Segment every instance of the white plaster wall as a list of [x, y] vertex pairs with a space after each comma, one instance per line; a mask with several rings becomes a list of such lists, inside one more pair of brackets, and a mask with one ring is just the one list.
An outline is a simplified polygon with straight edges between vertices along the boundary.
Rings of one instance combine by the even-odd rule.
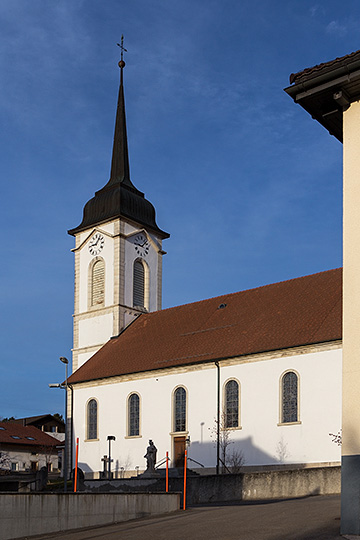
[[29, 450], [23, 450], [19, 448], [17, 449], [8, 450], [6, 449], [2, 449], [1, 453], [5, 455], [9, 458], [9, 464], [2, 468], [6, 470], [11, 470], [11, 463], [16, 463], [16, 471], [22, 471], [31, 470], [31, 462], [36, 462], [38, 470], [42, 467], [47, 465], [47, 462], [51, 462], [51, 471], [58, 471], [58, 451], [54, 449], [53, 455], [47, 454], [42, 449], [34, 448], [35, 454], [34, 454]]
[[360, 231], [360, 184], [359, 180], [360, 158], [360, 132], [359, 128], [360, 118], [360, 101], [355, 101], [343, 114], [343, 188], [344, 200], [343, 223], [343, 346], [344, 350], [343, 371], [343, 417], [344, 433], [342, 451], [344, 456], [360, 455], [360, 410], [359, 395], [360, 375], [359, 352], [360, 298], [360, 245], [359, 241]]
[[97, 352], [98, 349], [99, 351], [100, 346], [94, 350], [92, 348], [90, 352], [79, 353], [78, 358], [78, 368], [82, 365]]
[[[241, 385], [241, 429], [232, 429], [230, 450], [235, 449], [243, 451], [246, 465], [261, 465], [285, 462], [290, 463], [340, 461], [340, 448], [330, 440], [329, 432], [336, 433], [341, 427], [341, 349], [333, 350], [221, 367], [221, 389], [228, 378], [237, 378]], [[112, 454], [115, 459], [113, 469], [145, 467], [144, 453], [150, 437], [158, 448], [158, 461], [169, 451], [171, 459], [173, 455], [172, 440], [172, 394], [176, 386], [183, 385], [188, 391], [188, 432], [191, 438], [189, 456], [208, 467], [216, 466], [216, 454], [215, 437], [211, 436], [215, 423], [216, 411], [217, 377], [216, 369], [213, 363], [210, 368], [174, 373], [162, 376], [157, 374], [149, 378], [78, 389], [74, 391], [74, 422], [75, 436], [80, 438], [79, 464], [86, 472], [102, 470], [101, 457], [108, 452], [107, 435], [116, 435], [116, 440], [112, 445]], [[300, 376], [300, 423], [295, 425], [279, 425], [279, 381], [282, 373], [289, 369], [296, 370]], [[140, 438], [126, 438], [127, 397], [132, 392], [138, 392], [141, 397], [141, 411]], [[98, 399], [99, 429], [99, 441], [86, 441], [85, 434], [86, 416], [86, 402], [92, 397]], [[191, 468], [196, 468], [196, 464], [190, 462]]]
[[[232, 445], [244, 451], [246, 464], [264, 464], [280, 462], [291, 463], [334, 461], [340, 460], [340, 448], [330, 440], [329, 432], [336, 433], [341, 427], [341, 350], [332, 351], [295, 356], [291, 358], [277, 358], [270, 361], [265, 361], [222, 368], [222, 381], [225, 382], [227, 378], [236, 377], [241, 384], [241, 430], [235, 430], [233, 439], [241, 442]], [[288, 369], [298, 371], [300, 388], [299, 397], [299, 416], [300, 424], [290, 425], [280, 425], [280, 377]]]
[[102, 344], [108, 341], [112, 334], [113, 326], [113, 316], [112, 312], [107, 314], [101, 315], [87, 319], [79, 320], [79, 347], [86, 347], [94, 345]]

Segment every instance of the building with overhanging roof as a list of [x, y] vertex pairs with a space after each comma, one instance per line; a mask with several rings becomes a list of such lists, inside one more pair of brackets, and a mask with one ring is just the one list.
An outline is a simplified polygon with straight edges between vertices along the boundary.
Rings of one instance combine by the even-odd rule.
[[343, 326], [342, 410], [342, 466], [341, 533], [346, 534], [360, 535], [360, 495], [358, 486], [360, 485], [360, 401], [359, 397], [360, 375], [359, 352], [360, 302], [360, 246], [359, 242], [360, 230], [360, 196], [359, 181], [360, 159], [360, 50], [353, 53], [299, 72], [290, 77], [291, 86], [285, 89], [288, 94], [343, 144]]
[[117, 475], [145, 468], [144, 455], [148, 439], [153, 439], [158, 450], [158, 461], [169, 452], [172, 467], [182, 466], [185, 448], [188, 448], [189, 466], [199, 471], [234, 470], [239, 466], [339, 465], [340, 450], [329, 434], [341, 430], [342, 286], [342, 270], [338, 269], [172, 308], [161, 310], [162, 242], [170, 236], [156, 224], [154, 207], [134, 185], [130, 179], [125, 113], [123, 74], [125, 63], [121, 59], [119, 89], [110, 180], [85, 206], [82, 223], [68, 232], [75, 236], [75, 292], [73, 372], [68, 381], [73, 399], [68, 412], [72, 414], [73, 435], [80, 440], [79, 465], [88, 476], [96, 476], [103, 467], [102, 460], [108, 449], [107, 436], [115, 436], [112, 446], [112, 469]]
[[59, 452], [58, 447], [61, 443], [55, 438], [33, 426], [14, 422], [0, 422], [0, 471], [37, 471], [42, 467], [46, 466], [49, 471], [58, 471], [61, 467], [61, 463], [59, 467]]

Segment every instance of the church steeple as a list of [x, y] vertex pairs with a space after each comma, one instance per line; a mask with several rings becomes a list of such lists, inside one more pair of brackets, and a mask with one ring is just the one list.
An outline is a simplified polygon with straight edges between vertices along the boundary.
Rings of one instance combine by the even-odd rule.
[[124, 94], [124, 82], [123, 37], [121, 43], [121, 59], [119, 63], [120, 77], [113, 144], [110, 177], [105, 184], [84, 206], [82, 222], [75, 228], [67, 231], [76, 238], [74, 251], [75, 255], [74, 322], [73, 369], [75, 370], [91, 357], [107, 341], [113, 336], [119, 335], [122, 330], [144, 311], [155, 311], [161, 309], [162, 287], [162, 260], [165, 253], [162, 248], [163, 240], [170, 236], [157, 226], [154, 207], [133, 184], [130, 179], [130, 174]]
[[94, 197], [88, 201], [84, 208], [82, 221], [79, 226], [67, 232], [72, 235], [91, 227], [105, 222], [115, 218], [127, 218], [153, 231], [162, 238], [168, 238], [169, 234], [159, 228], [156, 223], [155, 210], [152, 204], [145, 198], [144, 194], [135, 187], [130, 179], [130, 173], [128, 149], [123, 78], [123, 72], [125, 65], [123, 58], [123, 35], [119, 45], [121, 49], [121, 59], [118, 64], [120, 69], [120, 81], [115, 124], [110, 179], [103, 188], [96, 192]]
[[130, 179], [128, 148], [126, 122], [123, 78], [123, 70], [125, 66], [125, 63], [122, 58], [119, 63], [120, 71], [120, 82], [117, 107], [112, 156], [110, 179], [108, 185], [110, 185], [117, 182], [131, 184]]

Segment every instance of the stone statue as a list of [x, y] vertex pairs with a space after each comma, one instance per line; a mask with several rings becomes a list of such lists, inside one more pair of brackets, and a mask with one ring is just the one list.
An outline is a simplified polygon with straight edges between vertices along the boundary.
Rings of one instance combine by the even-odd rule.
[[146, 472], [155, 472], [155, 468], [157, 452], [157, 449], [154, 444], [152, 440], [149, 440], [149, 445], [146, 452], [145, 457], [147, 461], [147, 468]]

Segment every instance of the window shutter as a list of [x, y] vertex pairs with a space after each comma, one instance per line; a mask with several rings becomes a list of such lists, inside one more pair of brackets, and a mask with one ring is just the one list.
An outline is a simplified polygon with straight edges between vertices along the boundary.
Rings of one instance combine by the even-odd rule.
[[143, 264], [139, 261], [135, 261], [134, 265], [133, 288], [133, 306], [144, 307], [144, 292], [145, 286], [144, 288], [145, 275], [144, 268]]
[[105, 270], [105, 265], [103, 260], [99, 260], [95, 262], [92, 271], [92, 284], [91, 305], [93, 306], [104, 302]]

